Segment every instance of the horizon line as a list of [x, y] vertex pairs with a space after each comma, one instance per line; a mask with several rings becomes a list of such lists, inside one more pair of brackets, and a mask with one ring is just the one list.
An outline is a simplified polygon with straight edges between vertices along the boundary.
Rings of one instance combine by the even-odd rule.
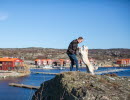
[[[50, 48], [42, 47], [21, 47], [15, 48], [17, 47], [7, 48], [1, 48], [0, 46], [0, 49], [18, 49], [31, 48], [36, 48], [49, 49], [68, 49], [66, 48], [54, 48], [48, 47]], [[92, 49], [130, 49], [130, 48], [89, 48]]]

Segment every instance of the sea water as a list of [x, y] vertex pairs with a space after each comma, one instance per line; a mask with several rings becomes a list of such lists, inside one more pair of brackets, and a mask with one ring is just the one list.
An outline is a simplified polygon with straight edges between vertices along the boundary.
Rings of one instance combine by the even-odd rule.
[[[8, 84], [11, 83], [16, 83], [29, 85], [38, 86], [45, 81], [49, 80], [55, 77], [55, 75], [50, 75], [40, 74], [36, 74], [32, 73], [28, 76], [17, 78], [11, 78], [0, 80], [0, 100], [31, 100], [32, 97], [35, 91], [35, 90], [23, 88], [9, 86]], [[117, 75], [122, 76], [130, 77], [130, 67], [99, 67], [97, 71], [96, 69], [96, 72], [106, 71], [110, 72], [109, 71], [113, 70], [116, 71], [111, 73], [116, 73]], [[58, 73], [62, 72], [69, 71], [69, 68], [61, 70], [59, 69], [31, 69], [31, 72], [43, 72]], [[80, 68], [80, 71], [86, 72], [86, 68]], [[73, 70], [75, 71], [75, 67]], [[120, 70], [122, 71], [117, 71]]]

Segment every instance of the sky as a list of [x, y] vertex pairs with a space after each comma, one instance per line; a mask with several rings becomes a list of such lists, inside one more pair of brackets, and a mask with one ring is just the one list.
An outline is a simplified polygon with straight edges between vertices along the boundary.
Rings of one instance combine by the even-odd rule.
[[79, 46], [85, 45], [92, 49], [99, 49], [122, 48], [130, 48], [130, 0], [0, 0], [0, 48], [19, 48], [34, 47], [53, 48], [66, 49], [71, 41], [81, 36], [85, 39]]

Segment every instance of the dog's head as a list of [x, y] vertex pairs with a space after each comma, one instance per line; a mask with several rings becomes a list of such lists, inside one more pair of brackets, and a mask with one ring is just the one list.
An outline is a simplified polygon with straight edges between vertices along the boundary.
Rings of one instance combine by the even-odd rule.
[[84, 51], [88, 50], [88, 47], [83, 45], [82, 48], [83, 52]]
[[84, 54], [82, 53], [87, 53], [88, 51], [88, 47], [83, 45], [79, 50], [79, 53]]

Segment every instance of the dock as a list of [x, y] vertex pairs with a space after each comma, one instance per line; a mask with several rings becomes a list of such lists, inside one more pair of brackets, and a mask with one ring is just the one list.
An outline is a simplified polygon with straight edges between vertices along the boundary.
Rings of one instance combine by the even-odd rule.
[[109, 70], [103, 71], [95, 72], [95, 74], [102, 74], [113, 73], [123, 71], [128, 70], [126, 69], [111, 69], [113, 70]]
[[37, 86], [27, 85], [14, 83], [9, 83], [9, 86], [19, 87], [23, 88], [34, 89], [39, 89], [40, 87], [41, 86]]
[[[98, 75], [103, 74], [112, 73], [128, 70], [126, 69], [110, 69], [112, 70], [108, 70], [95, 72], [94, 73]], [[62, 74], [60, 73], [55, 73], [43, 72], [31, 72], [34, 74], [42, 74], [53, 75]]]
[[55, 73], [43, 72], [31, 72], [34, 74], [45, 74], [52, 75], [56, 75], [60, 73]]

